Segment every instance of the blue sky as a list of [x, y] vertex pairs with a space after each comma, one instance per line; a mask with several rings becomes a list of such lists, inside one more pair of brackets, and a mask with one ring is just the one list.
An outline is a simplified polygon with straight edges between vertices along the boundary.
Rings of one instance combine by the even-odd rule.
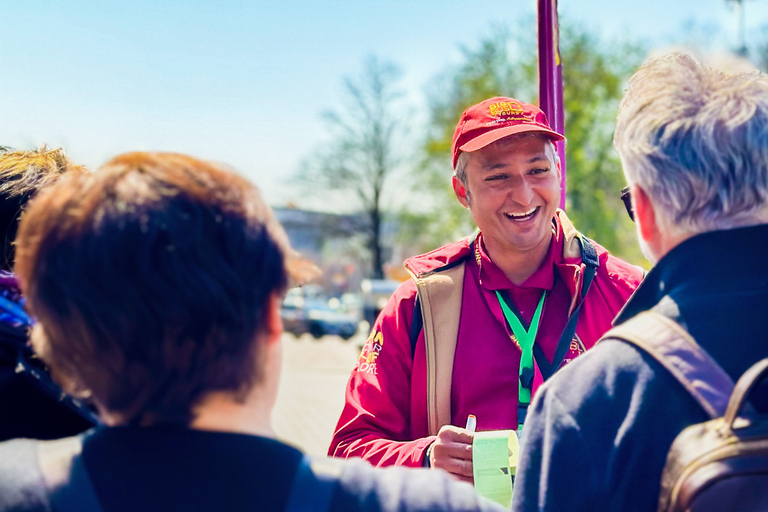
[[[343, 96], [343, 78], [359, 74], [366, 57], [373, 54], [396, 63], [404, 70], [404, 83], [415, 101], [423, 101], [425, 86], [439, 73], [460, 60], [460, 46], [473, 46], [497, 23], [509, 23], [535, 12], [535, 0], [461, 2], [452, 0], [317, 1], [137, 1], [129, 2], [30, 0], [4, 3], [0, 20], [0, 144], [23, 148], [44, 144], [64, 147], [72, 159], [95, 168], [112, 155], [131, 150], [158, 150], [183, 152], [228, 163], [260, 185], [271, 204], [279, 207], [289, 201], [311, 208], [315, 203], [289, 181], [290, 176], [326, 137], [320, 113], [339, 104]], [[737, 42], [737, 15], [721, 0], [560, 0], [560, 15], [578, 21], [608, 38], [623, 35], [663, 46], [682, 38], [686, 25], [695, 25], [700, 34], [717, 33], [713, 38], [728, 44]], [[768, 0], [746, 0], [746, 33], [753, 35], [768, 22]]]

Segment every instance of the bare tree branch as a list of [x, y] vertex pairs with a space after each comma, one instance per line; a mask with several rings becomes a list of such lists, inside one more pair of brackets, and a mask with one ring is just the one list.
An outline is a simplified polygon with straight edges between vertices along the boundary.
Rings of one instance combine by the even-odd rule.
[[371, 253], [372, 264], [371, 275], [375, 278], [382, 278], [384, 274], [384, 248], [381, 229], [384, 216], [383, 206], [387, 185], [403, 162], [402, 149], [399, 139], [406, 127], [398, 107], [404, 96], [398, 85], [400, 71], [394, 64], [380, 61], [375, 57], [369, 57], [366, 62], [362, 74], [354, 78], [347, 78], [344, 82], [345, 92], [342, 109], [323, 113], [323, 117], [333, 141], [315, 158], [316, 164], [307, 166], [303, 177], [314, 186], [329, 190], [348, 191], [359, 201], [359, 205], [368, 221], [367, 245]]

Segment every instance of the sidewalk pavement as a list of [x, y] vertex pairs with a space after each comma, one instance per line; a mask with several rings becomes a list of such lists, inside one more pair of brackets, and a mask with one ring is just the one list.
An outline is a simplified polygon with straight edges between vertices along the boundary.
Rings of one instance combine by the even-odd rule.
[[365, 334], [359, 334], [346, 342], [337, 336], [326, 336], [317, 341], [307, 334], [299, 338], [287, 333], [283, 335], [283, 369], [278, 397], [273, 411], [272, 422], [274, 430], [280, 439], [300, 448], [310, 455], [325, 455], [344, 403], [344, 393], [347, 381], [365, 339]]

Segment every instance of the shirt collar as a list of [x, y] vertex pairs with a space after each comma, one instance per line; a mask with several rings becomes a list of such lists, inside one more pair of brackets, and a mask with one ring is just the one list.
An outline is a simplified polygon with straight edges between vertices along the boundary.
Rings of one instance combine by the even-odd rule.
[[616, 317], [614, 324], [618, 325], [641, 312], [651, 308], [667, 295], [673, 296], [683, 290], [690, 294], [694, 289], [703, 293], [713, 289], [721, 290], [727, 287], [740, 288], [745, 281], [757, 282], [761, 280], [768, 281], [768, 267], [764, 264], [765, 248], [768, 244], [768, 224], [703, 233], [687, 239], [669, 251], [647, 275]]
[[[515, 286], [506, 276], [500, 268], [493, 263], [485, 250], [482, 233], [481, 232], [473, 244], [474, 258], [479, 267], [479, 277], [481, 286], [489, 290], [496, 290], [509, 289]], [[562, 252], [562, 246], [563, 242], [560, 230], [553, 228], [553, 235], [546, 255], [539, 268], [524, 282], [518, 288], [535, 288], [543, 290], [551, 290], [554, 285], [554, 273], [555, 255]]]

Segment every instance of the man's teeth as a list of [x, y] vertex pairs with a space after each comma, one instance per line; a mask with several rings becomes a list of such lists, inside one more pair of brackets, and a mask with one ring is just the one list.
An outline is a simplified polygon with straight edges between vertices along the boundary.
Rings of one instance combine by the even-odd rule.
[[523, 219], [532, 215], [535, 213], [537, 208], [532, 208], [532, 209], [526, 212], [522, 213], [506, 213], [506, 217], [507, 216], [514, 219]]

